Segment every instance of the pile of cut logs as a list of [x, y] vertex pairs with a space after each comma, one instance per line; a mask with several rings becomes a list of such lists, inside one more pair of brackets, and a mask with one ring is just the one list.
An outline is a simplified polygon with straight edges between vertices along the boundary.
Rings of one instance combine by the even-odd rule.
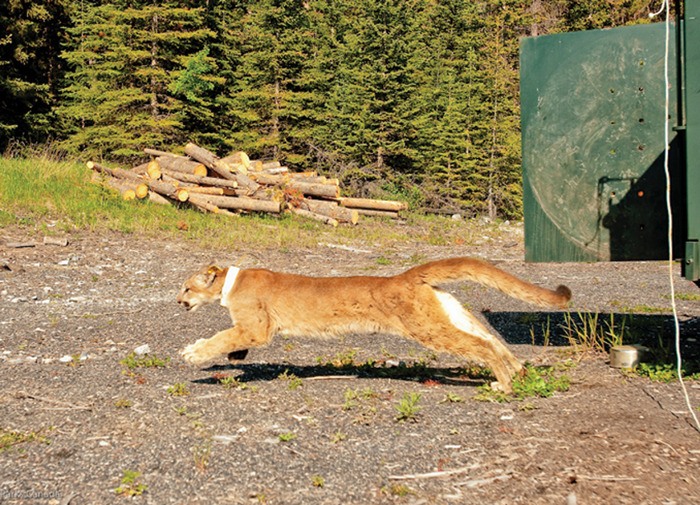
[[399, 217], [399, 212], [408, 208], [405, 203], [397, 201], [341, 197], [338, 180], [324, 177], [312, 172], [295, 173], [275, 161], [250, 160], [245, 152], [237, 152], [221, 159], [211, 152], [190, 142], [185, 148], [186, 156], [145, 148], [145, 153], [151, 156], [151, 161], [128, 170], [107, 167], [91, 161], [87, 163], [88, 167], [101, 175], [100, 182], [120, 192], [124, 199], [149, 199], [157, 203], [168, 204], [175, 202], [186, 203], [203, 211], [226, 215], [236, 215], [242, 212], [262, 212], [278, 214], [288, 212], [336, 226], [340, 223], [357, 224], [361, 215], [383, 216], [395, 218]]

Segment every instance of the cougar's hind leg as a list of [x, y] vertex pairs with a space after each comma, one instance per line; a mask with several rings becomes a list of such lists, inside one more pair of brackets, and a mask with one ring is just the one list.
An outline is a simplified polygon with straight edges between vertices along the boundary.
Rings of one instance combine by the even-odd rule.
[[470, 313], [464, 309], [459, 301], [448, 293], [430, 288], [431, 292], [419, 297], [420, 313], [413, 314], [403, 322], [411, 337], [431, 348], [450, 352], [464, 357], [482, 362], [491, 368], [502, 389], [507, 392], [511, 391], [512, 377], [522, 371], [522, 366], [506, 346]]

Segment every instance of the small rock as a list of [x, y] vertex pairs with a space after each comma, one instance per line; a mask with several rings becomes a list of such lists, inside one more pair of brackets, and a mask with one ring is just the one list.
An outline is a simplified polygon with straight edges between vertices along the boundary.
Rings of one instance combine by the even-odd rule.
[[27, 356], [25, 360], [26, 360], [27, 363], [37, 363], [39, 358], [36, 356]]
[[238, 437], [238, 435], [216, 435], [212, 437], [212, 441], [227, 445], [237, 441]]
[[63, 357], [59, 358], [59, 362], [64, 363], [68, 363], [73, 361], [73, 357], [69, 355], [64, 355]]
[[150, 353], [151, 352], [149, 344], [145, 344], [135, 348], [133, 352], [138, 356], [142, 356]]

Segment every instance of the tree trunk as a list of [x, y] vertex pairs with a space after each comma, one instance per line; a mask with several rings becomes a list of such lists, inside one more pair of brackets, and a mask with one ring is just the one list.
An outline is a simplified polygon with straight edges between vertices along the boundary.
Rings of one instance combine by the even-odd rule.
[[332, 226], [336, 228], [339, 224], [337, 220], [331, 217], [315, 213], [311, 211], [305, 209], [299, 208], [291, 208], [292, 213], [299, 215], [303, 217], [319, 221]]
[[231, 173], [227, 165], [223, 163], [220, 163], [220, 159], [215, 155], [209, 151], [194, 144], [188, 143], [185, 148], [185, 152], [193, 158], [199, 161], [225, 179], [237, 181], [240, 186], [248, 190], [250, 194], [254, 193], [259, 187], [259, 185], [243, 174], [235, 174]]
[[397, 212], [386, 210], [379, 210], [371, 209], [359, 208], [355, 209], [359, 214], [364, 216], [385, 217], [395, 219], [399, 219], [399, 213]]
[[251, 162], [248, 156], [245, 152], [239, 151], [233, 153], [230, 155], [221, 159], [220, 162], [225, 164], [229, 166], [238, 172], [243, 174], [247, 174], [251, 167]]
[[199, 162], [183, 157], [161, 156], [156, 159], [162, 170], [163, 169], [196, 175], [202, 177], [207, 176], [208, 173], [205, 165]]
[[314, 213], [324, 215], [332, 218], [340, 222], [353, 224], [357, 224], [359, 218], [359, 214], [357, 210], [339, 206], [336, 202], [331, 202], [307, 199], [305, 199], [300, 203], [300, 208], [310, 211]]
[[168, 170], [164, 170], [164, 174], [177, 180], [202, 186], [210, 186], [224, 188], [235, 189], [239, 187], [236, 181], [222, 179], [210, 177], [202, 177], [190, 174], [179, 172], [175, 172]]
[[185, 148], [185, 152], [194, 159], [200, 162], [223, 178], [229, 180], [236, 180], [235, 175], [230, 172], [227, 167], [219, 163], [219, 158], [211, 152], [192, 143], [188, 143]]
[[407, 205], [405, 202], [382, 200], [378, 200], [362, 198], [349, 198], [343, 197], [338, 199], [339, 204], [344, 207], [362, 209], [367, 209], [398, 212], [407, 209]]
[[282, 204], [278, 202], [266, 200], [259, 200], [250, 198], [242, 197], [216, 196], [210, 195], [197, 195], [197, 197], [203, 199], [216, 206], [221, 208], [261, 212], [280, 213], [282, 209]]
[[340, 194], [339, 187], [333, 184], [320, 184], [300, 182], [291, 179], [285, 186], [284, 188], [298, 191], [304, 195], [309, 196], [314, 196], [328, 198], [339, 198]]

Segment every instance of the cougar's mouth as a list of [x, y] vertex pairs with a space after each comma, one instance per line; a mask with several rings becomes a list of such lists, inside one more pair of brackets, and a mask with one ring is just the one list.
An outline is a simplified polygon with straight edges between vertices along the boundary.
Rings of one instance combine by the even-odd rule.
[[195, 304], [191, 304], [190, 302], [183, 300], [182, 300], [177, 303], [179, 303], [188, 311], [193, 311], [197, 309], [199, 305]]

